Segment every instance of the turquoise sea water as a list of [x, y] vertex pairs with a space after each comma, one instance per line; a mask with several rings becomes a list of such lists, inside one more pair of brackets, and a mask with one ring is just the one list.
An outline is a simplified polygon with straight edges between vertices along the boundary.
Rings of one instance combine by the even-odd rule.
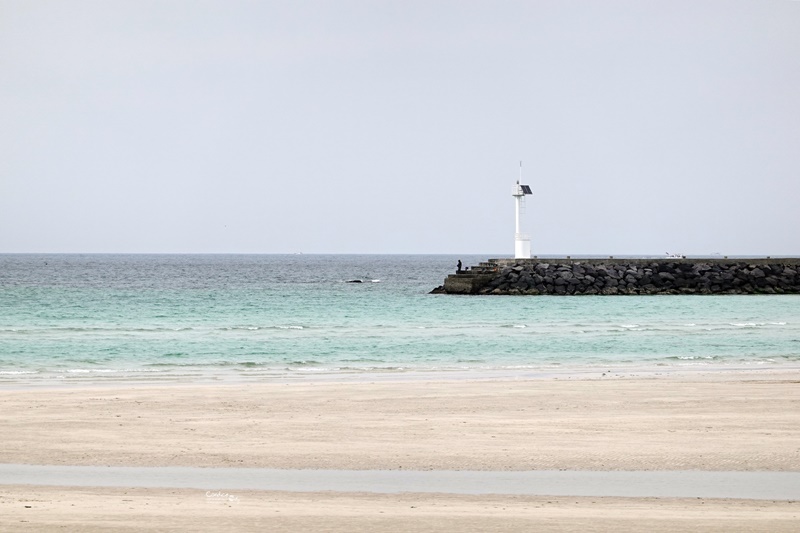
[[[458, 259], [471, 266], [488, 256], [232, 255], [0, 255], [0, 384], [42, 384], [132, 381], [274, 380], [318, 376], [364, 376], [456, 372], [478, 376], [498, 371], [514, 374], [591, 369], [613, 370], [753, 367], [762, 368], [800, 366], [800, 295], [730, 296], [640, 296], [518, 297], [427, 295], [451, 272]], [[359, 278], [365, 283], [346, 283]]]

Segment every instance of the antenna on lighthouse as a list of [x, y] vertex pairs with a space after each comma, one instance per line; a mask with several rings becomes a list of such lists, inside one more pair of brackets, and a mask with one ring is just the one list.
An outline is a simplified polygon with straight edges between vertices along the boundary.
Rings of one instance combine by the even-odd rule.
[[513, 190], [512, 195], [515, 199], [515, 259], [525, 258], [526, 259], [530, 258], [530, 236], [521, 232], [520, 225], [520, 211], [521, 203], [525, 195], [533, 195], [530, 186], [521, 184], [522, 176], [522, 161], [520, 161], [520, 175]]

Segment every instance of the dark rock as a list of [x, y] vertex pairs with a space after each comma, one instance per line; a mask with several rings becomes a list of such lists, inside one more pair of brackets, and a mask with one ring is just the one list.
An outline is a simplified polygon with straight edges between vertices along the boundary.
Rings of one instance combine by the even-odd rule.
[[[787, 260], [787, 263], [762, 261], [751, 263], [711, 261], [652, 261], [647, 263], [611, 260], [589, 264], [582, 262], [544, 263], [521, 261], [510, 264], [493, 266], [490, 261], [447, 277], [444, 285], [433, 289], [430, 293], [467, 294], [725, 294], [800, 294], [800, 277], [796, 260]], [[353, 279], [350, 284], [364, 281]]]

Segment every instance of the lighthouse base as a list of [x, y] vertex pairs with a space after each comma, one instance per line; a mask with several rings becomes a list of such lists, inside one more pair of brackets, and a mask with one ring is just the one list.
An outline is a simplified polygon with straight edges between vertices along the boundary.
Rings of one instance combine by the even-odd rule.
[[529, 259], [531, 256], [531, 249], [530, 240], [527, 235], [517, 234], [515, 241], [515, 259]]

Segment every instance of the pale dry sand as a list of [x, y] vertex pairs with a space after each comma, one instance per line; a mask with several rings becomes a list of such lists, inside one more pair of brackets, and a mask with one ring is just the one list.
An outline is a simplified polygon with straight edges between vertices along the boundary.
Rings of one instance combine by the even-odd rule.
[[620, 498], [569, 498], [502, 496], [466, 496], [419, 494], [388, 495], [384, 494], [298, 493], [243, 491], [224, 493], [229, 497], [221, 500], [209, 499], [205, 491], [191, 490], [115, 489], [63, 489], [50, 487], [0, 486], [0, 531], [130, 532], [139, 531], [309, 531], [341, 532], [364, 531], [375, 532], [560, 531], [668, 532], [693, 531], [728, 532], [732, 531], [795, 532], [800, 520], [800, 505], [796, 502], [773, 502], [742, 500]]
[[661, 379], [573, 379], [565, 380], [267, 384], [232, 386], [183, 386], [0, 391], [0, 433], [3, 437], [0, 462], [32, 464], [265, 467], [279, 468], [532, 470], [577, 469], [612, 470], [800, 470], [800, 373], [790, 372], [779, 374], [724, 373], [676, 375]]
[[[201, 466], [346, 469], [594, 470], [800, 470], [800, 373], [788, 371], [775, 373], [677, 374], [662, 378], [474, 381], [439, 381], [136, 387], [0, 391], [0, 463], [99, 465]], [[191, 490], [0, 486], [0, 530], [121, 531], [157, 530], [388, 531], [518, 530], [599, 531], [797, 531], [800, 515], [797, 502], [647, 498], [558, 498], [429, 494], [386, 494], [235, 492], [236, 502], [210, 501], [203, 491]]]

